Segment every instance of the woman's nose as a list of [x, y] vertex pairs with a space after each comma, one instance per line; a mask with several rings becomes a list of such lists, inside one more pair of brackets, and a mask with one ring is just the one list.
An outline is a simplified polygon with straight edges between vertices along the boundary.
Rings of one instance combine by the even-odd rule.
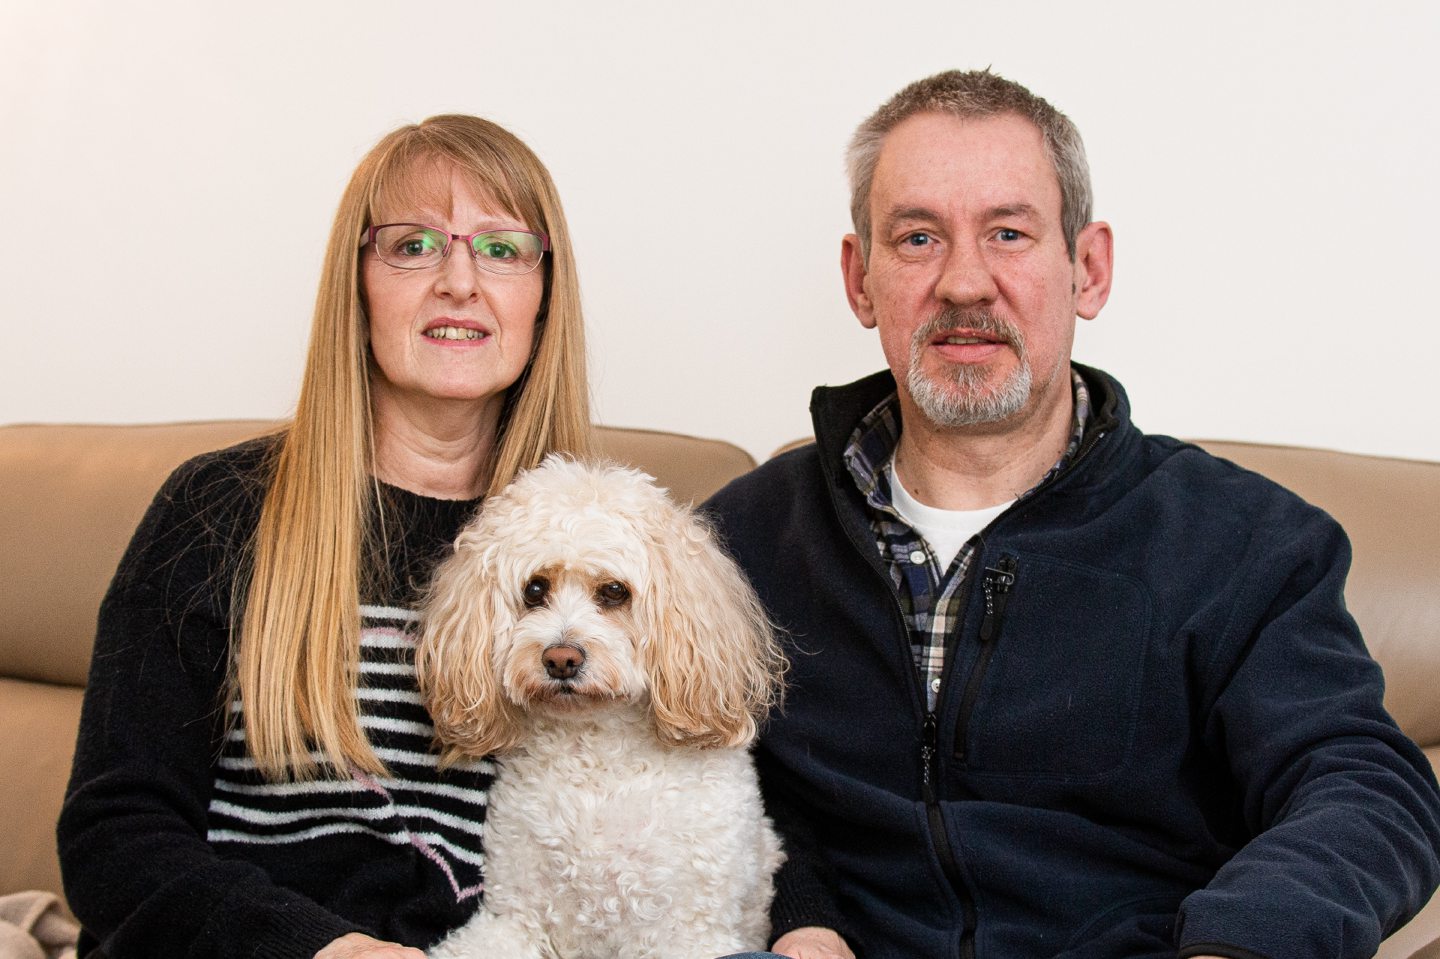
[[437, 293], [459, 299], [468, 299], [474, 296], [478, 290], [480, 267], [476, 264], [467, 244], [458, 240], [453, 240], [437, 270], [435, 285]]

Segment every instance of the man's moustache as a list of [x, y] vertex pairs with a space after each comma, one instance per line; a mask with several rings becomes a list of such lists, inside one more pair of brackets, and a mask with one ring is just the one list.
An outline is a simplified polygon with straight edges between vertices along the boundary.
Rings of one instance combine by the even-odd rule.
[[1015, 345], [1023, 347], [1023, 336], [1018, 329], [1008, 321], [994, 314], [990, 309], [982, 307], [970, 308], [949, 307], [939, 312], [918, 329], [913, 338], [915, 343], [927, 343], [936, 336], [950, 330], [960, 329], [993, 337]]

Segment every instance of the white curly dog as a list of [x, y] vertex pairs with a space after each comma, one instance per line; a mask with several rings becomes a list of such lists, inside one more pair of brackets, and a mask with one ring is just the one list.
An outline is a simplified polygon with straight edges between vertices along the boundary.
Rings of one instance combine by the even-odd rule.
[[423, 613], [417, 659], [420, 682], [448, 761], [495, 753], [499, 768], [485, 820], [485, 888], [481, 911], [428, 954], [449, 959], [702, 959], [765, 947], [773, 873], [784, 857], [762, 806], [748, 747], [781, 692], [785, 662], [754, 592], [694, 513], [673, 503], [645, 474], [552, 456], [491, 499], [456, 541], [455, 554], [437, 569]]

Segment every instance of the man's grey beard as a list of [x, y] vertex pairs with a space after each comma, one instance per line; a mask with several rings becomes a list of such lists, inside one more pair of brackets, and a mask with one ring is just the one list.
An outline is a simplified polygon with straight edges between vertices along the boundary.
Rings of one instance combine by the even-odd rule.
[[[912, 339], [906, 382], [909, 394], [922, 413], [937, 427], [952, 428], [994, 423], [1014, 415], [1022, 409], [1030, 396], [1033, 378], [1023, 335], [1014, 325], [985, 309], [964, 310], [952, 307], [938, 314], [915, 332]], [[1017, 353], [1018, 364], [1005, 380], [993, 389], [985, 389], [991, 372], [983, 367], [958, 365], [948, 371], [949, 379], [938, 380], [923, 370], [923, 358], [931, 339], [952, 328], [986, 333], [1005, 339]]]

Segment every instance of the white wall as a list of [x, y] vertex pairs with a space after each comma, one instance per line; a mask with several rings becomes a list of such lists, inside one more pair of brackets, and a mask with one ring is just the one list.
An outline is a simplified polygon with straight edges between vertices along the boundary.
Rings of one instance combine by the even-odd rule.
[[552, 169], [571, 217], [588, 310], [597, 411], [602, 421], [726, 437], [759, 456], [807, 430], [810, 386], [843, 382], [880, 366], [879, 347], [848, 313], [837, 272], [839, 239], [849, 225], [840, 157], [850, 130], [905, 82], [941, 69], [991, 66], [1047, 97], [1076, 120], [1088, 142], [1101, 216], [1115, 225], [1118, 264], [1115, 293], [1100, 320], [1082, 326], [1076, 358], [1110, 369], [1127, 384], [1142, 427], [1181, 435], [1279, 441], [1440, 461], [1435, 394], [1440, 322], [1435, 304], [1440, 143], [1440, 6], [1432, 2], [1224, 2], [1185, 6], [1130, 0], [1110, 3], [826, 2], [425, 4], [368, 0], [119, 3], [5, 0], [0, 22], [0, 421], [135, 421], [284, 415], [293, 401], [327, 222], [354, 162], [387, 129], [441, 111], [491, 116], [525, 137]]

